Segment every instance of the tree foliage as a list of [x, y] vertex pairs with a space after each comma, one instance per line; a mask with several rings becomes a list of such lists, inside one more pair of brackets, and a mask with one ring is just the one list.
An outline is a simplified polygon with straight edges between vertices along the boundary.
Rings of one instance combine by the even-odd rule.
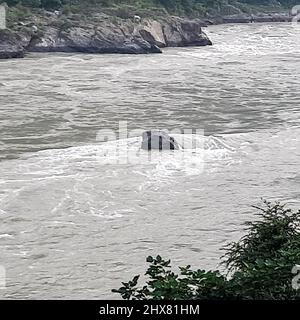
[[103, 6], [122, 5], [128, 5], [148, 7], [161, 6], [172, 12], [184, 12], [188, 13], [195, 10], [201, 10], [201, 8], [219, 8], [224, 5], [233, 5], [239, 3], [237, 2], [253, 5], [274, 5], [274, 3], [279, 3], [287, 8], [297, 4], [297, 0], [281, 0], [277, 1], [271, 0], [241, 0], [237, 1], [233, 0], [6, 0], [1, 2], [6, 2], [10, 6], [14, 6], [18, 4], [31, 7], [39, 7], [47, 9], [58, 9], [66, 5], [84, 5], [87, 3], [94, 5], [98, 4]]
[[292, 285], [293, 276], [292, 271], [293, 267], [300, 264], [300, 211], [295, 212], [278, 203], [272, 204], [265, 201], [263, 208], [256, 208], [259, 210], [258, 219], [247, 223], [247, 234], [237, 242], [232, 243], [225, 247], [224, 263], [229, 273], [225, 276], [219, 271], [194, 270], [189, 266], [179, 268], [180, 272], [176, 273], [171, 270], [170, 260], [164, 260], [161, 256], [146, 258], [150, 265], [145, 274], [149, 278], [144, 286], [138, 287], [139, 276], [135, 276], [131, 281], [122, 283], [122, 287], [112, 291], [121, 295], [123, 299], [133, 299], [137, 300], [150, 299], [160, 300], [165, 299], [177, 300], [186, 299], [190, 300], [197, 299], [203, 300], [208, 299], [270, 299], [275, 300], [300, 299], [300, 290], [296, 290]]

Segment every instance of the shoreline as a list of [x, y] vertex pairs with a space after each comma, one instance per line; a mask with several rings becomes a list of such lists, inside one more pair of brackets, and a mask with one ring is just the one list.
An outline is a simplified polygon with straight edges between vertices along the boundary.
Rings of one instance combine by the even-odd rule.
[[74, 14], [70, 16], [45, 11], [43, 14], [35, 15], [23, 21], [19, 21], [14, 24], [13, 28], [0, 30], [0, 59], [23, 58], [27, 53], [36, 52], [93, 53], [99, 54], [112, 53], [125, 54], [139, 54], [162, 53], [162, 48], [169, 47], [184, 47], [213, 45], [211, 41], [202, 28], [210, 25], [256, 23], [291, 22], [293, 18], [289, 13], [283, 12], [248, 14], [240, 14], [191, 19], [174, 16], [160, 16], [156, 18], [134, 16], [130, 18], [124, 19], [102, 13], [93, 13], [87, 22], [82, 16]]

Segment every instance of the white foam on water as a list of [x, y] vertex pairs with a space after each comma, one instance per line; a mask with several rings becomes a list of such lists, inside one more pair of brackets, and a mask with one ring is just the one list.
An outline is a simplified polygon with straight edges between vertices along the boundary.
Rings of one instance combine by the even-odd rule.
[[[237, 165], [252, 154], [258, 148], [273, 149], [283, 147], [289, 142], [289, 147], [294, 140], [296, 149], [299, 134], [297, 129], [275, 132], [265, 131], [215, 136], [171, 135], [185, 147], [180, 150], [160, 151], [156, 150], [150, 151], [141, 150], [141, 137], [138, 137], [64, 149], [47, 150], [24, 156], [20, 159], [1, 162], [0, 169], [3, 173], [0, 185], [0, 212], [7, 213], [32, 210], [31, 202], [41, 210], [48, 212], [54, 217], [60, 217], [66, 214], [70, 217], [87, 215], [109, 219], [117, 219], [142, 210], [135, 201], [145, 194], [173, 188], [178, 184], [196, 176], [215, 174], [223, 171], [227, 166]], [[129, 159], [134, 162], [125, 162]]]
[[[26, 176], [32, 179], [41, 179], [48, 178], [65, 177], [85, 171], [93, 170], [98, 167], [104, 165], [128, 165], [143, 164], [158, 165], [160, 168], [164, 163], [166, 168], [173, 168], [177, 170], [184, 169], [194, 162], [196, 158], [201, 158], [201, 162], [204, 156], [208, 159], [231, 153], [236, 150], [227, 144], [222, 138], [214, 137], [209, 137], [182, 135], [173, 135], [175, 139], [184, 146], [184, 149], [175, 151], [166, 151], [160, 152], [154, 150], [150, 152], [141, 149], [141, 137], [106, 142], [101, 144], [89, 145], [64, 149], [57, 149], [47, 150], [24, 156], [20, 159], [7, 161], [2, 168], [7, 175], [14, 174], [19, 174], [18, 180], [26, 180]], [[1, 183], [5, 183], [5, 179], [2, 178]]]
[[[141, 137], [138, 137], [64, 149], [45, 150], [24, 156], [20, 159], [0, 162], [0, 171], [3, 172], [0, 187], [0, 207], [3, 212], [21, 209], [17, 207], [30, 207], [29, 198], [42, 196], [50, 200], [44, 200], [45, 209], [55, 216], [67, 211], [71, 215], [82, 215], [86, 214], [110, 218], [119, 218], [134, 211], [134, 205], [121, 205], [119, 198], [127, 184], [132, 192], [142, 192], [149, 189], [158, 190], [163, 187], [177, 183], [178, 178], [188, 176], [199, 175], [203, 172], [205, 163], [213, 166], [215, 162], [219, 163], [228, 161], [235, 152], [234, 148], [228, 145], [222, 137], [206, 137], [194, 135], [173, 135], [176, 140], [183, 145], [184, 149], [173, 151], [150, 151], [141, 150]], [[31, 201], [41, 201], [37, 198]]]
[[0, 239], [5, 238], [13, 238], [13, 235], [9, 234], [0, 234]]

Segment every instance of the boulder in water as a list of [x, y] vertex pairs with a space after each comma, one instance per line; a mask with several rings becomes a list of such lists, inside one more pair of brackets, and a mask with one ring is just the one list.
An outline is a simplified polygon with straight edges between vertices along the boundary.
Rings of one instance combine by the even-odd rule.
[[174, 138], [169, 136], [166, 132], [158, 130], [150, 130], [152, 131], [147, 131], [143, 133], [142, 137], [143, 139], [141, 148], [145, 150], [179, 150], [180, 148], [179, 144], [176, 142]]

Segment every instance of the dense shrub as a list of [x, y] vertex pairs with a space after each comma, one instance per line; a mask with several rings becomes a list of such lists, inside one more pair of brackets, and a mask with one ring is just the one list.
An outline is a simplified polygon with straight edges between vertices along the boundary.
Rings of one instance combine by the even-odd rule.
[[19, 3], [25, 6], [36, 7], [42, 7], [46, 9], [58, 9], [65, 5], [85, 5], [88, 3], [91, 5], [98, 5], [107, 6], [120, 5], [118, 6], [127, 5], [138, 6], [142, 8], [160, 6], [166, 8], [170, 12], [184, 13], [188, 14], [198, 10], [202, 11], [206, 8], [214, 8], [216, 11], [223, 7], [228, 7], [228, 5], [236, 5], [237, 2], [244, 3], [251, 5], [269, 5], [280, 4], [289, 8], [298, 3], [298, 0], [283, 0], [279, 1], [267, 0], [241, 0], [237, 1], [229, 0], [4, 0], [6, 1], [0, 0], [0, 2], [6, 2], [9, 6], [13, 6]]
[[61, 0], [41, 0], [41, 6], [46, 9], [57, 9], [61, 8], [63, 3], [62, 2]]
[[139, 276], [134, 277], [131, 281], [124, 283], [120, 289], [112, 291], [120, 294], [123, 299], [230, 299], [269, 299], [273, 300], [300, 299], [300, 290], [293, 289], [292, 284], [293, 275], [292, 270], [295, 265], [300, 264], [300, 211], [295, 212], [278, 203], [274, 204], [264, 202], [264, 208], [256, 208], [260, 211], [257, 221], [247, 223], [247, 234], [237, 242], [232, 243], [225, 247], [224, 263], [228, 271], [228, 275], [223, 275], [218, 271], [193, 270], [190, 266], [180, 268], [179, 274], [173, 272], [170, 265], [170, 260], [165, 260], [158, 256], [154, 258], [148, 256], [147, 261], [150, 265], [145, 274], [149, 279], [143, 287], [138, 286]]

